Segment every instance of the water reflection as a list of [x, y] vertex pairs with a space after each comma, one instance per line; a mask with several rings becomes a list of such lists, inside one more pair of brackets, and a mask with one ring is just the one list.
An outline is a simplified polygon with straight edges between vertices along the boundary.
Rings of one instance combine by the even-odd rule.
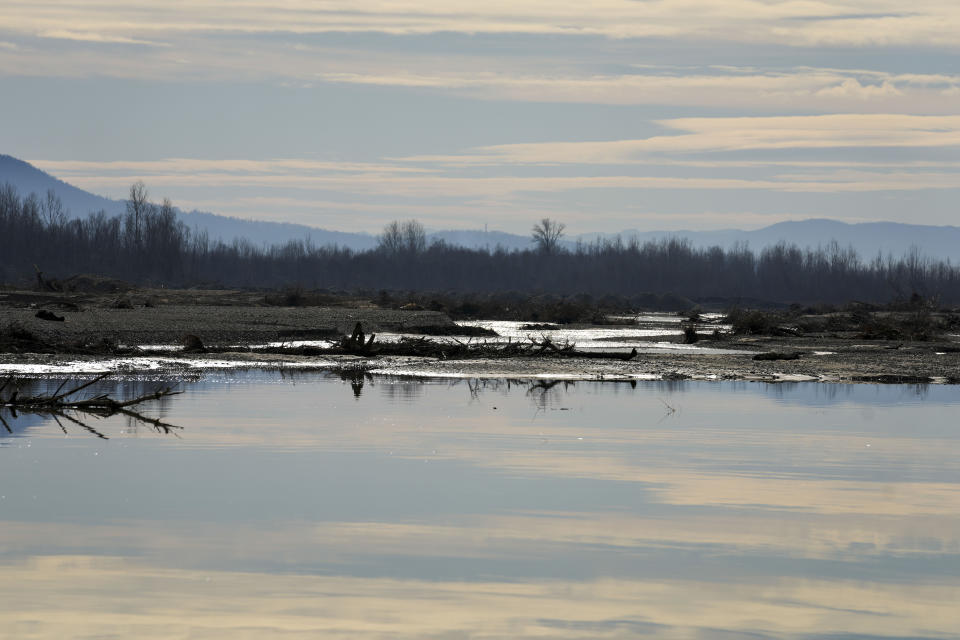
[[364, 386], [368, 381], [372, 386], [374, 379], [373, 375], [364, 369], [356, 368], [348, 368], [332, 373], [342, 381], [350, 384], [354, 397], [358, 400], [362, 395]]
[[536, 380], [425, 380], [357, 375], [224, 372], [184, 386], [185, 393], [166, 405], [164, 419], [185, 426], [182, 439], [62, 439], [54, 422], [30, 430], [30, 444], [0, 449], [0, 631], [14, 637], [382, 637], [721, 638], [954, 637], [960, 622], [960, 430], [954, 425], [960, 390], [953, 387], [846, 386], [676, 382], [603, 383]]
[[[769, 393], [786, 403], [800, 402], [808, 405], [812, 398], [819, 402], [832, 404], [842, 400], [864, 399], [864, 389], [873, 390], [878, 397], [888, 397], [892, 388], [899, 397], [923, 400], [927, 398], [931, 389], [940, 386], [922, 383], [895, 385], [882, 384], [864, 385], [840, 384], [810, 384], [806, 382], [798, 382], [789, 381], [785, 382], [762, 383], [768, 387]], [[745, 388], [753, 383], [740, 381], [736, 383], [737, 388]]]
[[[69, 435], [68, 425], [101, 439], [110, 439], [90, 421], [114, 417], [122, 418], [126, 426], [124, 433], [137, 433], [141, 427], [147, 427], [159, 434], [176, 434], [180, 427], [164, 422], [161, 418], [167, 413], [172, 396], [181, 393], [173, 390], [180, 382], [172, 382], [164, 386], [140, 380], [106, 380], [108, 373], [83, 381], [73, 378], [8, 378], [0, 384], [0, 424], [11, 437], [25, 429], [51, 419], [65, 435]], [[151, 417], [142, 413], [142, 406], [148, 402], [155, 405], [154, 409], [158, 417]]]

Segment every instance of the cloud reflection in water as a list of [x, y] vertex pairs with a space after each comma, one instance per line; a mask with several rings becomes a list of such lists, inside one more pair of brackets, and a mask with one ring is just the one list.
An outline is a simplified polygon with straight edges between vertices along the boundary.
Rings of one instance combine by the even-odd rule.
[[170, 419], [185, 427], [182, 441], [120, 437], [107, 443], [60, 436], [46, 424], [27, 429], [32, 446], [3, 449], [0, 545], [0, 629], [16, 638], [115, 635], [130, 637], [418, 637], [687, 638], [860, 636], [949, 638], [958, 625], [960, 558], [960, 434], [950, 427], [960, 393], [950, 386], [917, 391], [904, 387], [714, 384], [537, 384], [526, 381], [472, 383], [365, 378], [358, 398], [355, 378], [230, 373], [210, 376], [163, 409]]

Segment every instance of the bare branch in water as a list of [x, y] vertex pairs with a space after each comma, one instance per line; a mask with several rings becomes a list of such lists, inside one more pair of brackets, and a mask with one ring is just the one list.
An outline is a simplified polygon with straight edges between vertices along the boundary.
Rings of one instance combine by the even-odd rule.
[[[66, 383], [62, 383], [52, 395], [26, 396], [19, 396], [19, 391], [15, 389], [7, 399], [0, 397], [0, 409], [6, 409], [16, 418], [17, 412], [51, 416], [66, 434], [66, 429], [58, 418], [62, 418], [77, 425], [99, 438], [108, 439], [105, 435], [67, 412], [72, 412], [95, 417], [108, 417], [121, 414], [153, 427], [158, 433], [173, 433], [181, 427], [163, 422], [159, 419], [149, 418], [130, 408], [141, 403], [183, 393], [170, 387], [159, 389], [154, 392], [124, 401], [119, 401], [102, 394], [79, 400], [66, 399], [111, 375], [107, 373], [98, 376], [89, 381], [66, 392], [60, 393]], [[0, 423], [12, 434], [12, 429], [1, 414]], [[12, 379], [7, 379], [0, 388], [1, 393], [9, 384]]]

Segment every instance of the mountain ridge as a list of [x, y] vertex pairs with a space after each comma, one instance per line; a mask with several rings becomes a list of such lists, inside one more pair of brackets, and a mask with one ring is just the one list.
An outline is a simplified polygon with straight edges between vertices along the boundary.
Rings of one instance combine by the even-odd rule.
[[[639, 243], [676, 239], [687, 241], [696, 247], [721, 246], [724, 250], [740, 243], [756, 250], [784, 242], [804, 248], [814, 248], [836, 242], [843, 248], [852, 246], [864, 260], [872, 259], [876, 254], [902, 256], [916, 246], [925, 257], [960, 263], [960, 226], [915, 225], [893, 222], [848, 223], [826, 218], [782, 221], [756, 230], [743, 230], [732, 228], [706, 231], [688, 230], [643, 231], [628, 229], [615, 233], [592, 232], [568, 236], [562, 244], [571, 249], [580, 244], [619, 237], [626, 242], [635, 237]], [[194, 231], [205, 230], [211, 238], [231, 242], [235, 239], [244, 239], [258, 245], [308, 239], [318, 246], [334, 244], [356, 250], [366, 250], [377, 246], [376, 236], [368, 233], [338, 231], [294, 223], [243, 219], [195, 210], [178, 210], [179, 218]], [[32, 192], [42, 196], [50, 188], [59, 196], [73, 217], [83, 217], [89, 213], [102, 210], [111, 215], [123, 214], [126, 202], [111, 199], [88, 192], [55, 177], [18, 158], [0, 154], [0, 184], [9, 182], [24, 196]], [[441, 240], [449, 244], [477, 249], [524, 249], [533, 246], [530, 236], [494, 230], [440, 229], [428, 233], [428, 241]]]
[[[245, 239], [257, 244], [279, 244], [292, 240], [302, 240], [307, 238], [319, 245], [336, 244], [358, 250], [373, 248], [377, 245], [376, 237], [371, 234], [329, 230], [295, 223], [249, 220], [195, 210], [187, 211], [177, 208], [178, 215], [187, 227], [197, 231], [206, 230], [212, 240], [220, 239], [228, 243], [236, 239]], [[34, 192], [41, 197], [51, 188], [60, 198], [71, 217], [78, 218], [101, 210], [110, 215], [121, 215], [127, 210], [125, 201], [112, 199], [88, 192], [55, 177], [23, 160], [7, 155], [0, 154], [0, 184], [7, 182], [15, 186], [22, 197]]]

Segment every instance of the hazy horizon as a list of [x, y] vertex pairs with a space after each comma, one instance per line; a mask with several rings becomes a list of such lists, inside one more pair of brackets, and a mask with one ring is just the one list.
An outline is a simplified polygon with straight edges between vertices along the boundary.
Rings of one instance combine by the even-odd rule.
[[115, 199], [124, 198], [130, 183], [143, 179], [155, 199], [170, 197], [181, 209], [374, 234], [389, 220], [416, 218], [432, 229], [495, 229], [524, 235], [543, 216], [564, 221], [571, 235], [590, 232], [758, 229], [781, 221], [825, 218], [849, 222], [885, 221], [935, 225], [955, 225], [960, 183], [960, 50], [960, 6], [938, 0], [913, 2], [907, 12], [890, 0], [805, 3], [674, 1], [643, 3], [613, 0], [590, 4], [527, 2], [472, 7], [470, 13], [451, 12], [446, 4], [423, 0], [396, 6], [377, 3], [201, 3], [171, 7], [162, 3], [36, 4], [18, 0], [0, 6], [0, 73], [10, 99], [0, 105], [0, 149], [85, 190]]

